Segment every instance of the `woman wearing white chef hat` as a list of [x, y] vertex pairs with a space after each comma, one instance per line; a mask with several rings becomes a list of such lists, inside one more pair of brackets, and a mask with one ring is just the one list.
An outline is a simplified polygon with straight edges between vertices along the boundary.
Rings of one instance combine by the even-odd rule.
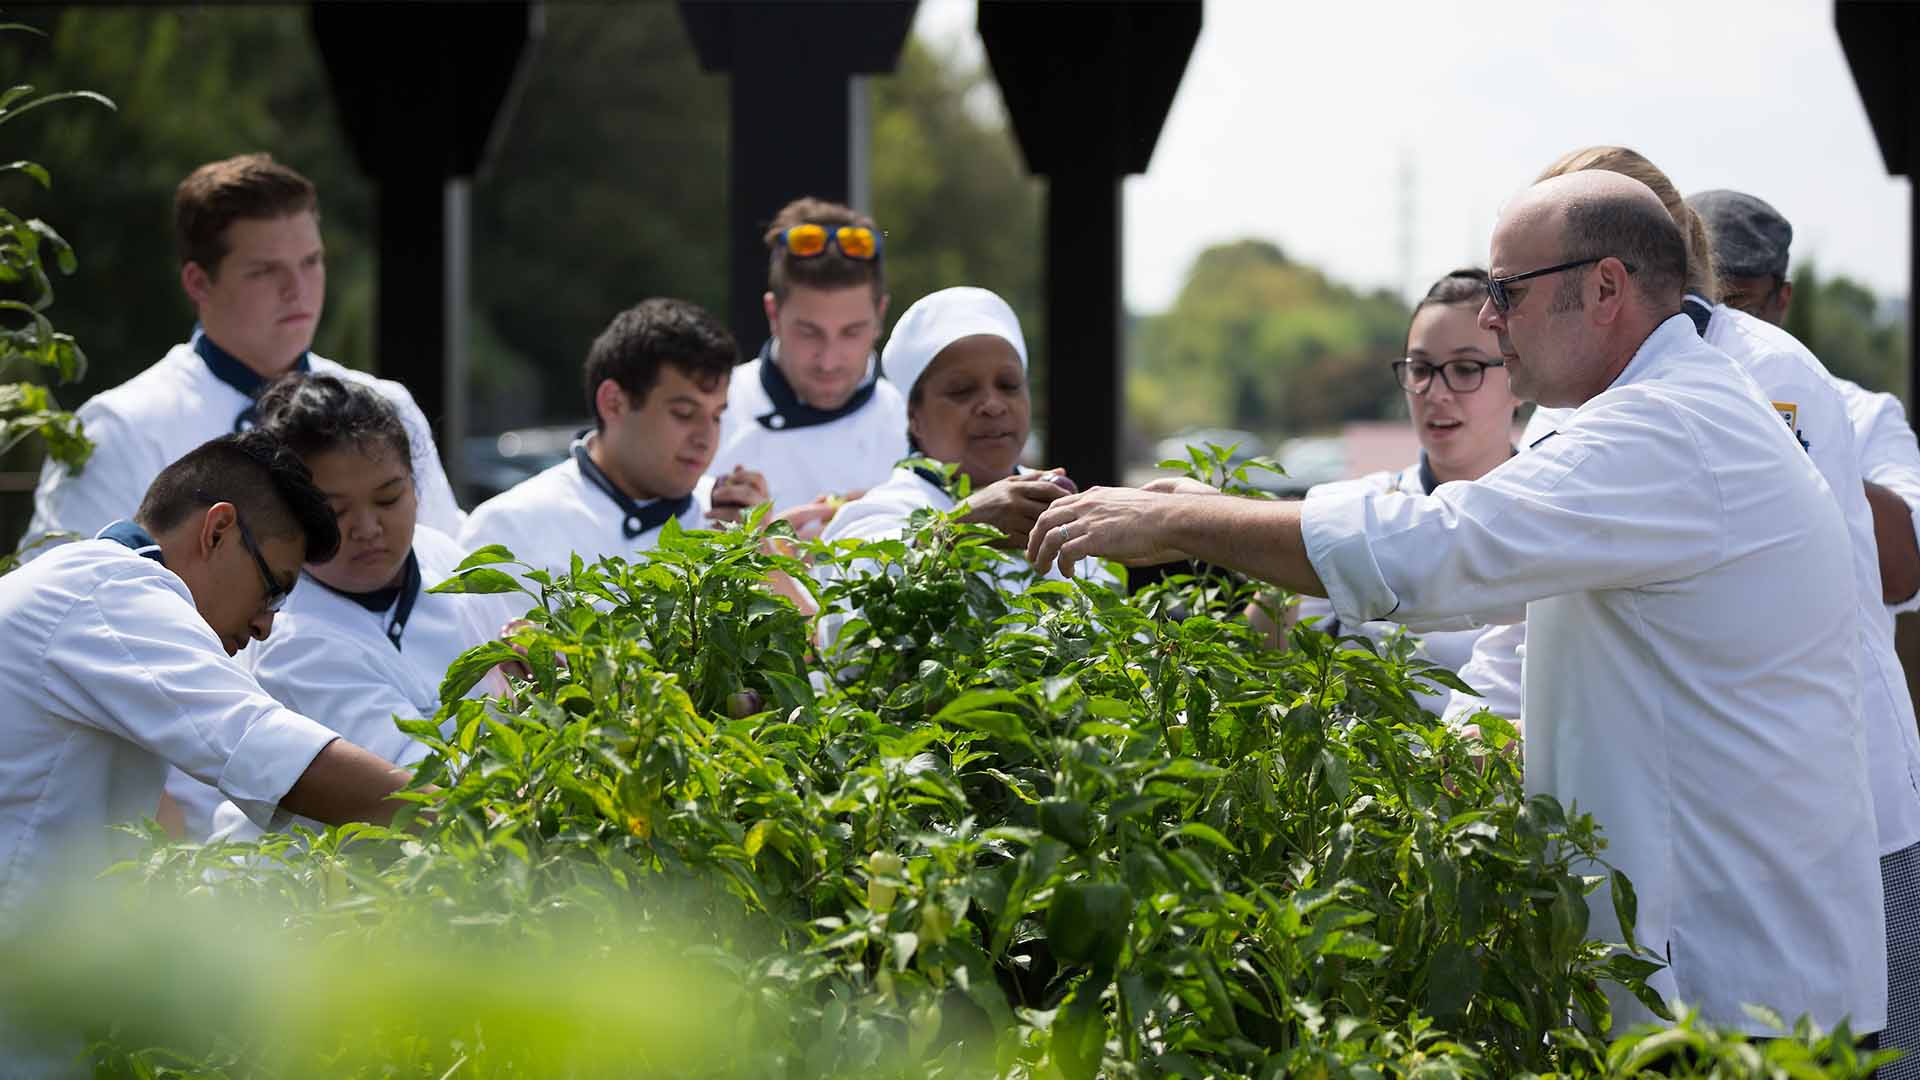
[[[929, 294], [910, 307], [896, 325], [882, 355], [887, 378], [908, 394], [908, 435], [915, 454], [956, 467], [955, 477], [965, 476], [971, 488], [962, 520], [995, 526], [1007, 535], [1006, 547], [1021, 549], [1036, 517], [1055, 499], [1076, 488], [1060, 469], [1037, 472], [1017, 468], [1030, 425], [1026, 345], [1016, 314], [1000, 296], [979, 287], [954, 287]], [[888, 480], [840, 509], [822, 535], [823, 540], [895, 538], [905, 531], [909, 516], [918, 509], [952, 510], [961, 504], [938, 472], [925, 466], [900, 465]]]

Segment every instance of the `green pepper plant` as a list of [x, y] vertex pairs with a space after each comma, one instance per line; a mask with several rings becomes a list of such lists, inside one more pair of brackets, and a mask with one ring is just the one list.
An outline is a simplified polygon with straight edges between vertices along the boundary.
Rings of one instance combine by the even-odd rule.
[[[1258, 585], [1205, 568], [1140, 589], [1021, 577], [992, 530], [924, 512], [900, 540], [800, 544], [764, 518], [712, 533], [666, 526], [656, 549], [634, 560], [576, 561], [560, 575], [519, 566], [503, 548], [477, 551], [439, 591], [525, 593], [527, 627], [467, 652], [448, 671], [437, 716], [397, 722], [430, 749], [409, 795], [421, 812], [391, 829], [349, 828], [243, 845], [158, 845], [118, 869], [126, 907], [240, 905], [274, 926], [252, 945], [337, 975], [394, 955], [441, 968], [460, 983], [434, 992], [409, 965], [375, 1024], [362, 1003], [338, 1032], [206, 1022], [172, 1038], [119, 1017], [93, 1019], [95, 1061], [110, 1075], [616, 1075], [638, 1070], [721, 1076], [1343, 1077], [1864, 1076], [1875, 1062], [1846, 1033], [1794, 1028], [1764, 1047], [1680, 1016], [1674, 1028], [1615, 1033], [1607, 991], [1641, 995], [1658, 962], [1631, 943], [1636, 901], [1591, 819], [1524, 790], [1510, 727], [1483, 716], [1481, 741], [1468, 741], [1420, 710], [1413, 692], [1458, 681], [1399, 647], [1293, 627], [1285, 650], [1268, 649], [1240, 615]], [[661, 971], [683, 973], [699, 1053], [677, 1053], [609, 995], [607, 959], [658, 995]], [[508, 976], [580, 970], [579, 984], [536, 978], [545, 1006], [481, 1007], [470, 988], [492, 962]], [[795, 577], [841, 625], [832, 640], [764, 582], [775, 571]], [[530, 673], [507, 698], [465, 698], [486, 671], [514, 658]], [[1628, 940], [1612, 947], [1586, 938], [1594, 903], [1609, 905]]]

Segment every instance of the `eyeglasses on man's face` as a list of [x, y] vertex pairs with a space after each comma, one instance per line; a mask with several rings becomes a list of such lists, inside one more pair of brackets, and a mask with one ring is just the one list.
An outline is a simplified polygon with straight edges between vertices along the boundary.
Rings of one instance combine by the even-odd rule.
[[1420, 359], [1406, 358], [1392, 363], [1397, 381], [1404, 391], [1421, 396], [1429, 391], [1436, 372], [1449, 391], [1456, 393], [1469, 393], [1481, 388], [1488, 368], [1505, 366], [1504, 361], [1495, 360], [1459, 358], [1435, 364]]
[[[1502, 314], [1508, 313], [1516, 301], [1509, 290], [1509, 286], [1524, 281], [1598, 263], [1609, 257], [1602, 255], [1572, 260], [1544, 268], [1511, 275], [1489, 278], [1489, 299], [1496, 311]], [[1637, 271], [1633, 263], [1621, 260], [1629, 275]]]
[[254, 561], [260, 574], [264, 590], [262, 608], [269, 613], [279, 613], [290, 594], [292, 587], [283, 585], [276, 577], [250, 532], [245, 522], [236, 509], [235, 519], [242, 543]]

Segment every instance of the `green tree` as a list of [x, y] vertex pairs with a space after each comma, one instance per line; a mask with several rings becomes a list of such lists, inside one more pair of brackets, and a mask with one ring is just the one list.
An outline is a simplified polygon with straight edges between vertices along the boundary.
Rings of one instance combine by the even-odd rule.
[[1793, 275], [1793, 298], [1786, 315], [1785, 328], [1807, 345], [1831, 372], [1872, 390], [1900, 394], [1908, 393], [1907, 329], [1904, 320], [1887, 317], [1878, 298], [1868, 289], [1844, 275], [1823, 277], [1814, 260], [1803, 261]]
[[1201, 253], [1173, 306], [1165, 313], [1140, 320], [1131, 357], [1128, 403], [1136, 424], [1147, 435], [1167, 434], [1187, 427], [1228, 425], [1270, 435], [1297, 434], [1351, 420], [1386, 418], [1400, 395], [1386, 367], [1404, 342], [1407, 307], [1387, 292], [1359, 293], [1289, 259], [1274, 243], [1251, 239], [1209, 248]]
[[149, 366], [188, 333], [194, 315], [178, 284], [171, 215], [174, 187], [196, 165], [233, 154], [265, 150], [312, 177], [321, 193], [331, 286], [316, 346], [324, 354], [355, 366], [372, 367], [371, 334], [372, 294], [369, 192], [341, 139], [303, 5], [151, 10], [28, 8], [23, 19], [50, 32], [51, 48], [37, 48], [26, 38], [0, 43], [0, 63], [34, 86], [95, 86], [122, 106], [118, 116], [96, 109], [61, 110], [36, 131], [33, 153], [54, 175], [72, 178], [56, 192], [34, 192], [21, 201], [24, 214], [56, 211], [67, 222], [68, 239], [88, 255], [62, 305], [66, 320], [83, 331], [92, 363], [84, 380], [60, 396], [69, 407]]
[[1041, 286], [1042, 182], [1029, 176], [1005, 121], [978, 105], [994, 99], [991, 81], [983, 71], [936, 52], [917, 39], [909, 39], [895, 74], [871, 81], [873, 106], [871, 170], [875, 217], [887, 231], [892, 315], [896, 317], [915, 300], [941, 288], [959, 285], [983, 286], [1003, 296], [1016, 309], [1028, 342], [1036, 392], [1045, 383]]

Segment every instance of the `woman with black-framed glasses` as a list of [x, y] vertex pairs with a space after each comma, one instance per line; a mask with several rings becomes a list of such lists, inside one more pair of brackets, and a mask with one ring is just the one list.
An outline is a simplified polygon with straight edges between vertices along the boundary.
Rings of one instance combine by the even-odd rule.
[[[1512, 394], [1495, 335], [1479, 327], [1476, 313], [1488, 296], [1488, 275], [1482, 270], [1464, 267], [1438, 280], [1416, 306], [1409, 327], [1405, 357], [1390, 365], [1406, 396], [1410, 417], [1422, 446], [1418, 460], [1404, 468], [1311, 488], [1306, 498], [1319, 498], [1356, 491], [1429, 493], [1442, 482], [1475, 480], [1512, 456], [1513, 419], [1520, 402]], [[1455, 671], [1465, 664], [1482, 630], [1418, 634], [1418, 652], [1424, 658]], [[1340, 627], [1327, 600], [1302, 596], [1297, 617], [1319, 619], [1318, 627], [1330, 633], [1362, 633], [1381, 641], [1406, 632], [1396, 624], [1382, 621], [1354, 627]], [[1421, 704], [1436, 715], [1448, 704], [1445, 690], [1421, 696]]]

